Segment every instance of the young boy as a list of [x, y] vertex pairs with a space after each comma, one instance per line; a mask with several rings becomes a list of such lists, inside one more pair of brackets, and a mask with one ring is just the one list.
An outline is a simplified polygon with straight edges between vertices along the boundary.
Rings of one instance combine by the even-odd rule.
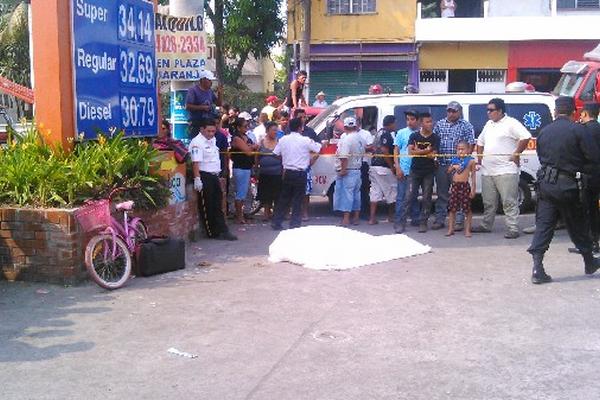
[[[415, 156], [412, 161], [410, 172], [410, 196], [407, 196], [410, 201], [414, 201], [417, 197], [421, 187], [423, 202], [422, 200], [421, 212], [419, 220], [419, 232], [423, 233], [427, 232], [428, 226], [428, 221], [431, 211], [434, 174], [437, 167], [435, 157], [439, 149], [440, 139], [438, 135], [433, 133], [433, 122], [431, 114], [427, 112], [419, 113], [419, 118], [421, 130], [410, 135], [408, 149], [410, 155]], [[405, 211], [409, 208], [407, 203], [404, 207]]]
[[[475, 197], [476, 189], [476, 162], [474, 158], [468, 155], [469, 144], [463, 140], [457, 143], [457, 152], [458, 156], [452, 159], [448, 172], [453, 175], [448, 204], [449, 219], [447, 236], [453, 236], [457, 211], [461, 211], [466, 214], [465, 223], [465, 237], [472, 237], [471, 230], [472, 221], [471, 200]], [[472, 184], [468, 185], [470, 176]]]

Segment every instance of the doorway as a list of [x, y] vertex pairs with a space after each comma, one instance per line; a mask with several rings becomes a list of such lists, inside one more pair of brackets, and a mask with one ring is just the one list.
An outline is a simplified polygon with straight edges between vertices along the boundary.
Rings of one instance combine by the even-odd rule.
[[474, 93], [476, 89], [477, 70], [448, 70], [448, 92], [461, 92]]

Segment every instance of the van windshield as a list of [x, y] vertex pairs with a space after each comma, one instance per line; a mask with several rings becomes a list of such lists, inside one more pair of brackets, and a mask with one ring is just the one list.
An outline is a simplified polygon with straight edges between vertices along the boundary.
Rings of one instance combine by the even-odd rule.
[[584, 75], [572, 74], [563, 74], [552, 93], [556, 96], [565, 96], [574, 97], [582, 83], [585, 77]]
[[334, 115], [337, 111], [339, 109], [339, 105], [333, 104], [318, 114], [315, 118], [310, 121], [307, 125], [312, 128], [315, 129], [324, 121], [329, 117]]

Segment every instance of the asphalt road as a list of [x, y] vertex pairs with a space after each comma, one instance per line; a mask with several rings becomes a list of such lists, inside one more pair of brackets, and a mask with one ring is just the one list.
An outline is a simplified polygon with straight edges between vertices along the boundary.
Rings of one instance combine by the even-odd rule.
[[[203, 240], [189, 246], [187, 270], [149, 278], [135, 278], [122, 290], [107, 292], [91, 284], [72, 287], [0, 281], [0, 397], [4, 400], [29, 399], [198, 399], [330, 400], [403, 399], [411, 400], [460, 399], [548, 399], [591, 400], [599, 397], [600, 327], [600, 277], [584, 277], [581, 257], [566, 253], [569, 242], [565, 231], [559, 231], [547, 256], [547, 269], [556, 282], [536, 287], [529, 283], [530, 259], [525, 251], [531, 237], [526, 235], [516, 240], [503, 240], [502, 217], [498, 219], [494, 233], [447, 238], [439, 231], [419, 234], [412, 230], [407, 235], [434, 248], [430, 254], [341, 272], [319, 272], [288, 264], [270, 264], [265, 257], [276, 234], [262, 223], [235, 229], [241, 241], [230, 243]], [[357, 229], [377, 235], [392, 232], [389, 222], [373, 226], [360, 225]], [[338, 222], [318, 205], [311, 223], [330, 224]], [[198, 356], [192, 359], [169, 353], [169, 347]], [[300, 243], [307, 250], [328, 243]], [[534, 216], [523, 216], [522, 226], [530, 225]]]

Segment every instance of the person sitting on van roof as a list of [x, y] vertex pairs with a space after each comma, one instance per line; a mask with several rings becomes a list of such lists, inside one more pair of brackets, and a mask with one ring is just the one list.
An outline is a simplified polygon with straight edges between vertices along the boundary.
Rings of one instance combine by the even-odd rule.
[[[446, 220], [451, 178], [447, 171], [452, 159], [449, 155], [454, 155], [459, 141], [465, 141], [471, 146], [468, 152], [471, 152], [475, 143], [474, 128], [469, 122], [463, 119], [461, 104], [456, 101], [451, 101], [447, 106], [447, 117], [437, 122], [434, 128], [434, 132], [440, 137], [440, 143], [439, 152], [442, 156], [438, 157], [439, 167], [435, 173], [435, 180], [438, 198], [435, 204], [435, 220], [431, 228], [435, 230], [443, 228]], [[455, 230], [459, 231], [463, 229], [464, 214], [457, 212]]]

